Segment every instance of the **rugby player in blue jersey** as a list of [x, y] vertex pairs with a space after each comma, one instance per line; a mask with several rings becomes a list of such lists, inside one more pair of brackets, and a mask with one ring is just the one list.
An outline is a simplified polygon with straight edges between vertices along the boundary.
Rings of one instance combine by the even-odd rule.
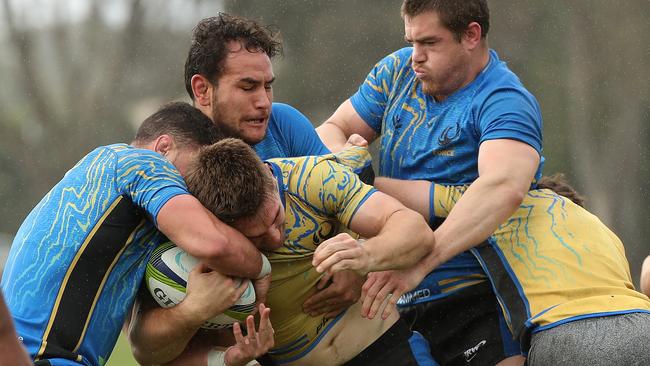
[[[410, 46], [396, 51], [378, 62], [355, 94], [341, 105], [317, 131], [328, 147], [335, 151], [355, 132], [370, 141], [380, 138], [379, 178], [374, 181], [377, 188], [398, 198], [401, 192], [418, 192], [418, 206], [430, 207], [432, 185], [413, 182], [419, 180], [451, 185], [471, 185], [449, 216], [435, 231], [437, 266], [413, 292], [400, 300], [404, 316], [414, 322], [414, 327], [429, 340], [434, 357], [442, 364], [495, 364], [520, 352], [509, 331], [505, 328], [498, 303], [485, 274], [477, 259], [467, 250], [481, 243], [507, 218], [515, 211], [542, 170], [542, 119], [538, 103], [488, 45], [489, 13], [487, 0], [405, 0], [402, 5], [406, 41]], [[518, 356], [509, 360], [520, 364], [524, 359]], [[430, 224], [435, 227], [439, 223], [430, 216]]]
[[[272, 30], [255, 21], [219, 12], [217, 16], [201, 20], [193, 30], [192, 41], [186, 60], [184, 76], [186, 89], [195, 106], [214, 121], [231, 136], [237, 137], [252, 145], [261, 159], [322, 155], [330, 152], [321, 141], [309, 120], [294, 107], [281, 103], [273, 103], [273, 90], [272, 85], [275, 80], [271, 60], [281, 52], [281, 43]], [[305, 301], [304, 311], [315, 315], [323, 313], [334, 315], [358, 300], [361, 292], [362, 279], [352, 272], [339, 272], [329, 282], [327, 277], [319, 284], [320, 291]]]
[[[207, 267], [214, 268], [227, 275], [252, 278], [267, 277], [270, 270], [269, 262], [244, 236], [209, 213], [188, 191], [182, 176], [203, 145], [211, 144], [221, 135], [210, 119], [187, 103], [171, 103], [143, 121], [132, 144], [115, 144], [96, 148], [73, 166], [28, 215], [15, 236], [4, 271], [1, 285], [18, 334], [36, 365], [104, 365], [114, 346], [142, 279], [148, 257], [159, 243], [170, 239], [204, 262]], [[222, 309], [229, 307], [243, 291], [225, 283], [219, 289], [224, 292], [220, 300]]]

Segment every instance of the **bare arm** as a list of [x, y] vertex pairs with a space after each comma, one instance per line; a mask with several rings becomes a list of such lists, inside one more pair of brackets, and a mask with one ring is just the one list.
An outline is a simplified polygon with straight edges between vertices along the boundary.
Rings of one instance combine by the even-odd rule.
[[245, 289], [245, 285], [235, 289], [233, 279], [209, 270], [204, 264], [200, 264], [189, 273], [187, 292], [187, 296], [176, 306], [169, 308], [160, 308], [146, 291], [141, 291], [134, 305], [131, 317], [125, 327], [127, 331], [135, 359], [142, 364], [156, 364], [168, 362], [180, 355], [205, 321], [219, 314], [236, 302]]
[[650, 297], [650, 256], [648, 256], [644, 261], [642, 266], [640, 284], [641, 291], [645, 294]]
[[352, 105], [349, 99], [340, 105], [333, 115], [316, 129], [320, 138], [332, 152], [337, 152], [344, 148], [349, 136], [355, 133], [360, 135], [370, 143], [377, 137], [376, 132], [361, 118]]
[[470, 185], [465, 193], [458, 201], [443, 224], [434, 232], [438, 250], [433, 260], [434, 268], [450, 259], [482, 242], [487, 238], [509, 217], [516, 211], [530, 188], [531, 183], [537, 170], [540, 158], [536, 150], [524, 143], [516, 140], [489, 140], [480, 145], [478, 163], [479, 177]]
[[431, 230], [421, 215], [405, 207], [395, 199], [378, 191], [369, 197], [354, 215], [350, 224], [350, 229], [369, 239], [361, 244], [346, 234], [340, 234], [318, 246], [314, 256], [313, 263], [319, 272], [335, 272], [347, 269], [355, 270], [361, 274], [365, 274], [369, 272], [408, 267], [416, 263], [430, 252], [434, 245], [434, 237]]
[[179, 195], [169, 200], [161, 209], [157, 217], [158, 227], [171, 241], [191, 255], [200, 259], [211, 268], [216, 269], [221, 273], [238, 277], [257, 278], [261, 271], [262, 263], [260, 252], [242, 234], [219, 220], [215, 216], [202, 206], [198, 200], [190, 195]]

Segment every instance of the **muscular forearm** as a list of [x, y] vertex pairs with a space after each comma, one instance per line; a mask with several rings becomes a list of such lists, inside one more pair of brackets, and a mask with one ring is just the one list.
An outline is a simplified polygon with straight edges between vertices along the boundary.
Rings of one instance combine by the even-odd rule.
[[432, 250], [434, 243], [434, 238], [433, 233], [423, 218], [417, 213], [411, 210], [404, 209], [394, 212], [388, 219], [383, 228], [378, 235], [367, 240], [363, 245], [369, 253], [371, 263], [369, 269], [372, 271], [380, 271], [390, 269], [398, 269], [407, 267], [413, 265], [419, 261]]
[[395, 198], [409, 208], [419, 213], [427, 220], [429, 219], [429, 208], [431, 183], [423, 180], [415, 180], [411, 181], [384, 177], [376, 177], [374, 181], [374, 186], [379, 190]]
[[253, 245], [253, 244], [240, 233], [229, 226], [222, 224], [219, 229], [224, 235], [226, 239], [220, 244], [220, 249], [208, 255], [200, 256], [196, 256], [210, 267], [223, 274], [236, 277], [255, 278], [259, 276], [262, 269], [262, 261], [260, 253]]
[[183, 307], [183, 302], [175, 307], [166, 309], [162, 308], [154, 308], [140, 314], [137, 320], [138, 326], [129, 328], [129, 338], [135, 359], [142, 365], [167, 363], [180, 355], [201, 325], [197, 319], [184, 316]]
[[342, 129], [331, 121], [328, 120], [315, 129], [323, 143], [328, 147], [328, 149], [333, 152], [337, 152], [343, 149], [348, 138]]
[[471, 184], [463, 196], [459, 199], [442, 225], [434, 231], [438, 252], [438, 260], [442, 263], [486, 240], [504, 221], [514, 213], [521, 203], [526, 193], [523, 189], [512, 184], [504, 178], [479, 177], [475, 182]]

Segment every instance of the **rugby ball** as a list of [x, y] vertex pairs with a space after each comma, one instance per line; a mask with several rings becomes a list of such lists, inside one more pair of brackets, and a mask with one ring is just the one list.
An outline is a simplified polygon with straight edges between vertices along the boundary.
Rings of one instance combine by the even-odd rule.
[[[168, 308], [180, 303], [186, 295], [186, 286], [189, 273], [199, 262], [198, 258], [193, 257], [171, 242], [165, 242], [156, 248], [146, 266], [145, 279], [149, 291], [157, 303], [162, 307]], [[205, 322], [202, 327], [206, 329], [216, 329], [229, 327], [236, 322], [242, 322], [254, 311], [256, 298], [252, 282], [248, 279], [237, 279], [235, 282], [237, 287], [244, 283], [248, 283], [248, 287], [237, 302], [223, 313]]]

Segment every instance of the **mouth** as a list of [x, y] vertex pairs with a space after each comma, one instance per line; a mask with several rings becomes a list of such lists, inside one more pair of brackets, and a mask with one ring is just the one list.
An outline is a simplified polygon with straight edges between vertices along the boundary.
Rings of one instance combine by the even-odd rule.
[[254, 118], [246, 119], [245, 122], [250, 125], [256, 126], [260, 126], [265, 125], [268, 119], [268, 116], [263, 116], [265, 117], [258, 118]]
[[422, 79], [426, 77], [426, 73], [424, 69], [419, 68], [415, 67], [412, 68], [415, 74], [418, 79]]

